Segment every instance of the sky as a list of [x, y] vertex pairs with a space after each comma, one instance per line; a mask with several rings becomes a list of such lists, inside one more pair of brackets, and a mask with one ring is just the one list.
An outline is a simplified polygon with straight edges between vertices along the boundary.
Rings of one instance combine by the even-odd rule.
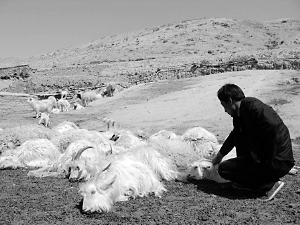
[[139, 30], [192, 19], [223, 17], [244, 20], [253, 20], [259, 22], [284, 18], [300, 18], [300, 0], [0, 0], [0, 59], [14, 57], [24, 59], [34, 56], [45, 54], [61, 49], [73, 46], [81, 45], [100, 38]]

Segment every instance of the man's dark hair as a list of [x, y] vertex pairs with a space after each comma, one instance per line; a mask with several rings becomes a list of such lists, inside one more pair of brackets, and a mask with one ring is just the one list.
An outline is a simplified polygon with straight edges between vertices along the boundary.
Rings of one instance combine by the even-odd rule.
[[217, 94], [220, 101], [228, 102], [229, 100], [230, 99], [231, 99], [236, 102], [237, 101], [239, 101], [245, 98], [245, 96], [243, 92], [240, 87], [234, 84], [229, 84], [231, 83], [223, 85], [218, 91]]

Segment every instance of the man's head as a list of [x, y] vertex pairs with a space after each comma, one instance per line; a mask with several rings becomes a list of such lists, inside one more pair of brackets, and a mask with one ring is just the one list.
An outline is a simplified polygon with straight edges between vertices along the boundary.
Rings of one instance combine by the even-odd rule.
[[241, 88], [234, 84], [225, 84], [218, 90], [217, 94], [222, 106], [224, 107], [225, 112], [229, 114], [230, 116], [235, 117], [233, 116], [238, 116], [239, 111], [240, 101], [246, 97], [241, 89]]

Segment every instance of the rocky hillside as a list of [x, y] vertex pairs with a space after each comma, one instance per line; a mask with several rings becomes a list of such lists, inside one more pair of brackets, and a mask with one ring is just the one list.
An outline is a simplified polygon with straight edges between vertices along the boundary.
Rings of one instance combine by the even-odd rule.
[[[245, 21], [223, 18], [202, 18], [204, 19], [191, 20], [149, 28], [130, 33], [116, 35], [99, 39], [83, 45], [63, 49], [28, 59], [29, 66], [38, 70], [33, 76], [43, 77], [49, 81], [63, 82], [74, 78], [78, 84], [86, 81], [90, 84], [95, 82], [113, 80], [125, 83], [134, 83], [150, 76], [151, 81], [154, 74], [175, 68], [173, 75], [178, 77], [190, 76], [185, 74], [190, 72], [192, 68], [199, 67], [201, 63], [217, 65], [227, 63], [239, 59], [253, 58], [267, 60], [290, 59], [298, 61], [296, 65], [284, 65], [283, 60], [278, 65], [269, 67], [274, 69], [300, 68], [300, 19], [282, 19], [260, 23], [252, 21]], [[227, 68], [222, 68], [219, 72], [224, 72]], [[182, 71], [176, 75], [178, 68]], [[168, 75], [159, 78], [165, 79]]]

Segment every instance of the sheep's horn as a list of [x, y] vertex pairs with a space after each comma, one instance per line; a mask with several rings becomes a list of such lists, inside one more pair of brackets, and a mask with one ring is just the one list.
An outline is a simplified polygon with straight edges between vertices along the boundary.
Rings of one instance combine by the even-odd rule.
[[72, 161], [74, 161], [78, 159], [86, 149], [91, 148], [93, 148], [93, 146], [86, 146], [81, 148], [80, 148], [73, 158], [72, 157]]
[[111, 163], [109, 163], [102, 171], [103, 173], [106, 169], [107, 171], [111, 165]]
[[112, 144], [110, 144], [110, 152], [109, 150], [106, 154], [106, 156], [111, 155], [112, 155], [114, 151], [113, 150]]

